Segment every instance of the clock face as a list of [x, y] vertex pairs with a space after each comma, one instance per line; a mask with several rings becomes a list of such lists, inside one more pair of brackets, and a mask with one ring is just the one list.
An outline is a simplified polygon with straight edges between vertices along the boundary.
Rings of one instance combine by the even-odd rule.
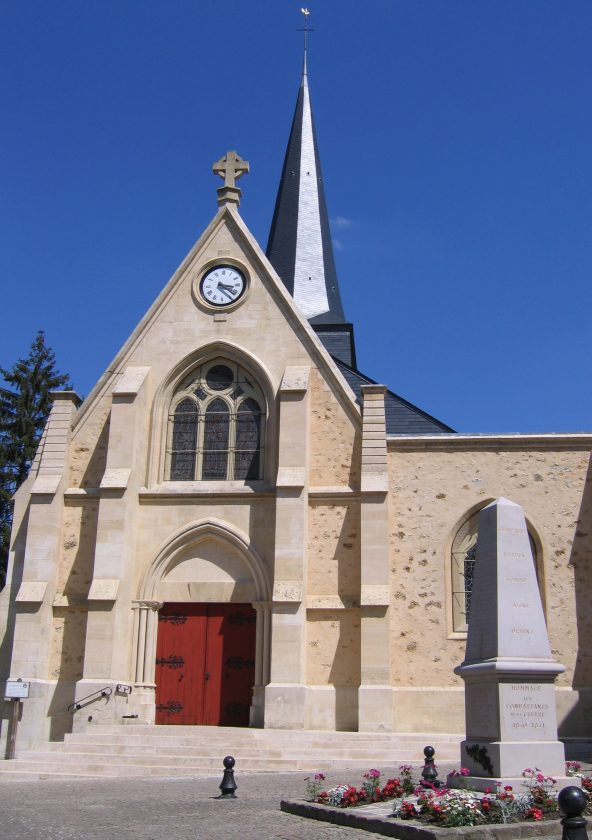
[[200, 284], [200, 291], [203, 298], [212, 305], [222, 307], [227, 306], [237, 301], [244, 293], [246, 289], [246, 281], [244, 276], [236, 267], [228, 265], [219, 265], [209, 270], [203, 277]]

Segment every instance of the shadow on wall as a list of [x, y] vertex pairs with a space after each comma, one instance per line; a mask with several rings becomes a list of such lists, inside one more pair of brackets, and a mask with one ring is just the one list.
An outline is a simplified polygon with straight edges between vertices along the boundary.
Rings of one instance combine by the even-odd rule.
[[338, 562], [337, 568], [338, 572], [337, 588], [339, 597], [343, 600], [344, 604], [353, 606], [359, 604], [359, 598], [361, 575], [360, 552], [360, 503], [357, 501], [348, 503], [345, 513], [336, 550]]
[[356, 426], [354, 434], [354, 438], [352, 448], [351, 460], [349, 478], [348, 484], [351, 489], [355, 490], [359, 490], [360, 486], [361, 477], [360, 473], [361, 469], [362, 442], [362, 435], [361, 424]]
[[51, 719], [50, 728], [50, 740], [62, 740], [65, 734], [72, 730], [73, 716], [67, 709], [75, 699], [77, 683], [83, 676], [88, 611], [89, 607], [86, 600], [93, 576], [93, 562], [98, 520], [98, 502], [85, 505], [82, 511], [77, 550], [67, 579], [63, 588], [63, 594], [68, 600], [68, 606], [54, 607], [52, 634], [55, 647], [55, 658], [50, 661], [49, 678], [59, 680], [48, 711]]
[[573, 690], [579, 693], [579, 700], [560, 726], [560, 737], [592, 737], [592, 456], [588, 468], [569, 564], [573, 568], [578, 649], [573, 681]]
[[[61, 593], [56, 593], [67, 597], [67, 606], [54, 606], [52, 630], [52, 652], [48, 670], [48, 678], [58, 680], [48, 711], [50, 719], [50, 740], [63, 740], [65, 734], [72, 731], [73, 715], [67, 708], [76, 700], [77, 683], [83, 676], [87, 622], [89, 606], [87, 598], [93, 576], [93, 567], [98, 521], [98, 500], [83, 503], [75, 555]], [[93, 489], [98, 487], [105, 470], [110, 420], [106, 419], [81, 481], [81, 487]], [[63, 562], [68, 545], [63, 545], [61, 552]]]
[[334, 722], [328, 727], [343, 731], [356, 731], [358, 726], [357, 699], [360, 682], [360, 625], [359, 610], [347, 610], [317, 609], [308, 611], [307, 624], [308, 668], [307, 681], [312, 685], [333, 686], [335, 699]]
[[28, 526], [29, 511], [28, 507], [19, 527], [17, 534], [13, 536], [13, 567], [11, 571], [12, 575], [10, 582], [3, 591], [2, 598], [8, 598], [8, 610], [6, 631], [4, 637], [0, 643], [0, 680], [7, 679], [10, 673], [17, 608], [15, 600], [22, 583], [26, 537]]

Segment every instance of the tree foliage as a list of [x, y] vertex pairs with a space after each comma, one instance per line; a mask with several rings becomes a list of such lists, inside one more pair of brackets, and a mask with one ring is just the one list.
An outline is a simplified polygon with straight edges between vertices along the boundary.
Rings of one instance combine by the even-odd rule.
[[4, 584], [7, 566], [12, 520], [12, 496], [28, 475], [38, 444], [51, 408], [50, 391], [70, 387], [69, 376], [56, 371], [55, 353], [46, 345], [44, 331], [39, 331], [31, 346], [27, 358], [18, 360], [11, 370], [0, 367], [0, 373], [4, 381], [4, 387], [0, 387], [0, 589]]

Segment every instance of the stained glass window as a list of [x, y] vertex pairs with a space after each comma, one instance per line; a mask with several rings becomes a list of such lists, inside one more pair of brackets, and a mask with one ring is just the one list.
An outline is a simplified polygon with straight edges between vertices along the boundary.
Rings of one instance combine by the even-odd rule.
[[171, 463], [171, 478], [175, 480], [190, 480], [194, 477], [195, 469], [198, 420], [198, 412], [196, 403], [190, 399], [184, 399], [177, 406], [174, 413], [173, 420]]
[[209, 404], [205, 417], [203, 452], [202, 478], [206, 480], [223, 480], [227, 478], [230, 422], [230, 413], [227, 404], [221, 399], [217, 399]]
[[253, 479], [258, 477], [259, 473], [260, 434], [261, 426], [261, 408], [254, 399], [249, 398], [242, 402], [237, 412], [236, 423], [235, 468], [235, 477], [239, 479]]
[[206, 383], [209, 389], [216, 391], [222, 391], [228, 389], [234, 380], [233, 372], [227, 365], [217, 364], [209, 369], [206, 376]]
[[239, 366], [229, 361], [220, 359], [203, 365], [194, 371], [182, 382], [177, 395], [188, 395], [179, 401], [170, 417], [167, 456], [167, 475], [170, 480], [184, 481], [197, 480], [217, 481], [226, 480], [256, 481], [262, 477], [265, 412], [265, 402], [261, 391], [253, 379]]
[[[458, 632], [466, 632], [470, 618], [470, 610], [476, 561], [478, 528], [480, 511], [476, 511], [463, 523], [457, 532], [452, 544], [451, 558], [452, 586], [452, 597], [453, 631]], [[538, 575], [536, 546], [531, 534], [529, 532], [529, 540], [536, 571]]]
[[464, 559], [464, 568], [463, 572], [465, 596], [465, 612], [467, 623], [469, 619], [475, 566], [477, 545], [475, 543], [466, 553]]

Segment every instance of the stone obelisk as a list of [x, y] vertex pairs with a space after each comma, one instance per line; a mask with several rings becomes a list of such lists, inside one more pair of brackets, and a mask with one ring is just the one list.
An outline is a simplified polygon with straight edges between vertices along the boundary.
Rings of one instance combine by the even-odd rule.
[[471, 775], [466, 781], [479, 791], [496, 781], [511, 784], [516, 792], [522, 791], [522, 770], [537, 767], [543, 774], [557, 779], [559, 789], [575, 781], [566, 777], [564, 745], [558, 741], [554, 689], [555, 677], [566, 669], [552, 657], [524, 514], [521, 506], [501, 497], [481, 511], [465, 659], [454, 671], [465, 680], [466, 740], [461, 743], [461, 766], [468, 768]]

